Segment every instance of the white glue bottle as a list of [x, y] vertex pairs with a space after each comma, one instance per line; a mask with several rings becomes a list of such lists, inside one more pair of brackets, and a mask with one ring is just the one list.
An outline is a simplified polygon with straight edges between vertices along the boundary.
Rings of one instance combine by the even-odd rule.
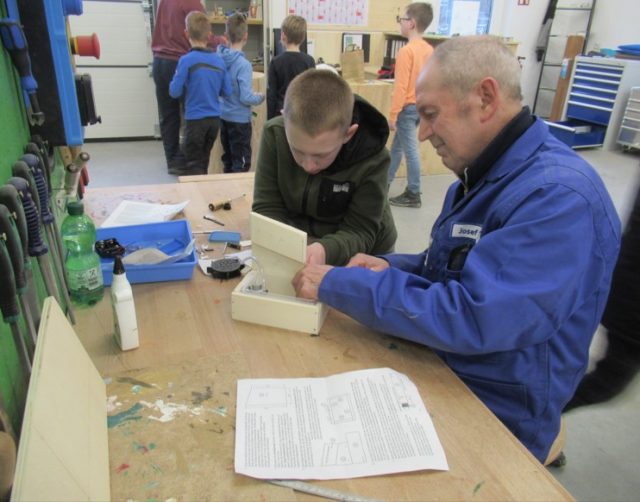
[[116, 256], [114, 261], [113, 276], [111, 287], [111, 297], [113, 309], [115, 326], [115, 336], [120, 348], [124, 351], [133, 349], [139, 347], [139, 340], [137, 322], [134, 301], [131, 286], [127, 279], [124, 266], [120, 256]]

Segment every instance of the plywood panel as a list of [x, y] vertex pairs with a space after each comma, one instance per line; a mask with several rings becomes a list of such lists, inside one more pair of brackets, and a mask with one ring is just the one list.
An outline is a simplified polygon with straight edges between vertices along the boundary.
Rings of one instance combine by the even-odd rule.
[[74, 331], [55, 300], [50, 296], [44, 303], [21, 437], [12, 500], [110, 500], [108, 463], [109, 459], [106, 414], [106, 386]]
[[[364, 98], [379, 110], [383, 115], [387, 116], [389, 111], [393, 86], [392, 83], [385, 81], [370, 81], [363, 83], [350, 83], [352, 90]], [[428, 141], [419, 144], [419, 148], [422, 174], [449, 174], [450, 170], [446, 168], [430, 143]], [[397, 177], [406, 177], [406, 165], [403, 158], [397, 173]], [[395, 133], [392, 132], [387, 143], [387, 147], [391, 148], [393, 138]]]

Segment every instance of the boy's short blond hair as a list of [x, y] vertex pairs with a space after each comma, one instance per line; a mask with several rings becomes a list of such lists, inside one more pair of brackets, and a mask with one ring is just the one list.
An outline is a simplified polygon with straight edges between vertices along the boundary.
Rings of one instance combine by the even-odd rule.
[[289, 44], [299, 45], [303, 43], [306, 37], [307, 25], [306, 21], [303, 17], [295, 15], [289, 15], [282, 21], [281, 30], [286, 37]]
[[204, 13], [197, 11], [191, 11], [186, 18], [186, 26], [189, 38], [192, 40], [199, 42], [207, 42], [208, 40], [211, 29], [209, 21]]
[[406, 16], [414, 20], [416, 27], [416, 32], [423, 33], [431, 23], [433, 19], [433, 11], [430, 3], [420, 2], [415, 2], [410, 4], [406, 8]]
[[226, 33], [229, 39], [232, 44], [242, 41], [243, 38], [247, 32], [247, 23], [245, 18], [243, 14], [236, 13], [229, 17], [226, 22]]
[[282, 112], [285, 122], [292, 124], [312, 137], [324, 132], [338, 130], [345, 133], [352, 123], [354, 103], [354, 95], [348, 83], [338, 75], [326, 70], [308, 69], [294, 78], [287, 88]]

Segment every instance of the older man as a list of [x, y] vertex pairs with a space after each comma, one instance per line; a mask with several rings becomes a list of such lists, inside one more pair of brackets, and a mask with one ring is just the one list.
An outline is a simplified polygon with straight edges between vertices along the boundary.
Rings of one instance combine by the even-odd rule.
[[511, 52], [493, 36], [456, 37], [438, 46], [417, 81], [417, 106], [420, 116], [419, 139], [431, 141], [446, 166], [460, 178], [447, 191], [441, 214], [432, 228], [430, 248], [417, 255], [392, 254], [381, 257], [355, 255], [345, 268], [308, 265], [293, 280], [298, 296], [322, 301], [377, 330], [432, 347], [453, 370], [542, 463], [550, 460], [551, 445], [559, 434], [561, 413], [586, 369], [590, 341], [602, 315], [619, 246], [620, 222], [604, 185], [591, 166], [550, 134], [546, 125], [521, 104], [520, 66]]

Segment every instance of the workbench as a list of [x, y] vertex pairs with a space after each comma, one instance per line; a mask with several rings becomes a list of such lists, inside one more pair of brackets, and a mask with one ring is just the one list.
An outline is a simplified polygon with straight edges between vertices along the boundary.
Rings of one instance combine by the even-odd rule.
[[[318, 500], [307, 495], [234, 473], [234, 451], [236, 384], [238, 378], [273, 378], [320, 377], [358, 369], [388, 367], [407, 375], [417, 386], [444, 448], [450, 468], [447, 472], [427, 471], [312, 483], [367, 497], [386, 500], [466, 500], [483, 501], [508, 500], [572, 500], [571, 496], [429, 348], [371, 330], [331, 309], [318, 337], [231, 320], [230, 297], [239, 279], [225, 281], [215, 280], [196, 269], [192, 280], [133, 285], [140, 336], [140, 348], [122, 353], [113, 339], [112, 311], [108, 295], [93, 308], [77, 309], [75, 330], [107, 385], [110, 409], [109, 448], [112, 499], [245, 500]], [[226, 224], [225, 229], [240, 231], [243, 239], [249, 239], [248, 226], [253, 180], [252, 173], [233, 175], [213, 175], [183, 178], [181, 183], [113, 189], [88, 189], [84, 199], [86, 211], [98, 225], [125, 198], [140, 201], [174, 203], [189, 199], [184, 215], [196, 230], [220, 229], [202, 218], [210, 201], [247, 194], [232, 204], [232, 210], [214, 213]], [[221, 248], [211, 253], [214, 258], [222, 254]], [[166, 421], [159, 421], [162, 407]]]

